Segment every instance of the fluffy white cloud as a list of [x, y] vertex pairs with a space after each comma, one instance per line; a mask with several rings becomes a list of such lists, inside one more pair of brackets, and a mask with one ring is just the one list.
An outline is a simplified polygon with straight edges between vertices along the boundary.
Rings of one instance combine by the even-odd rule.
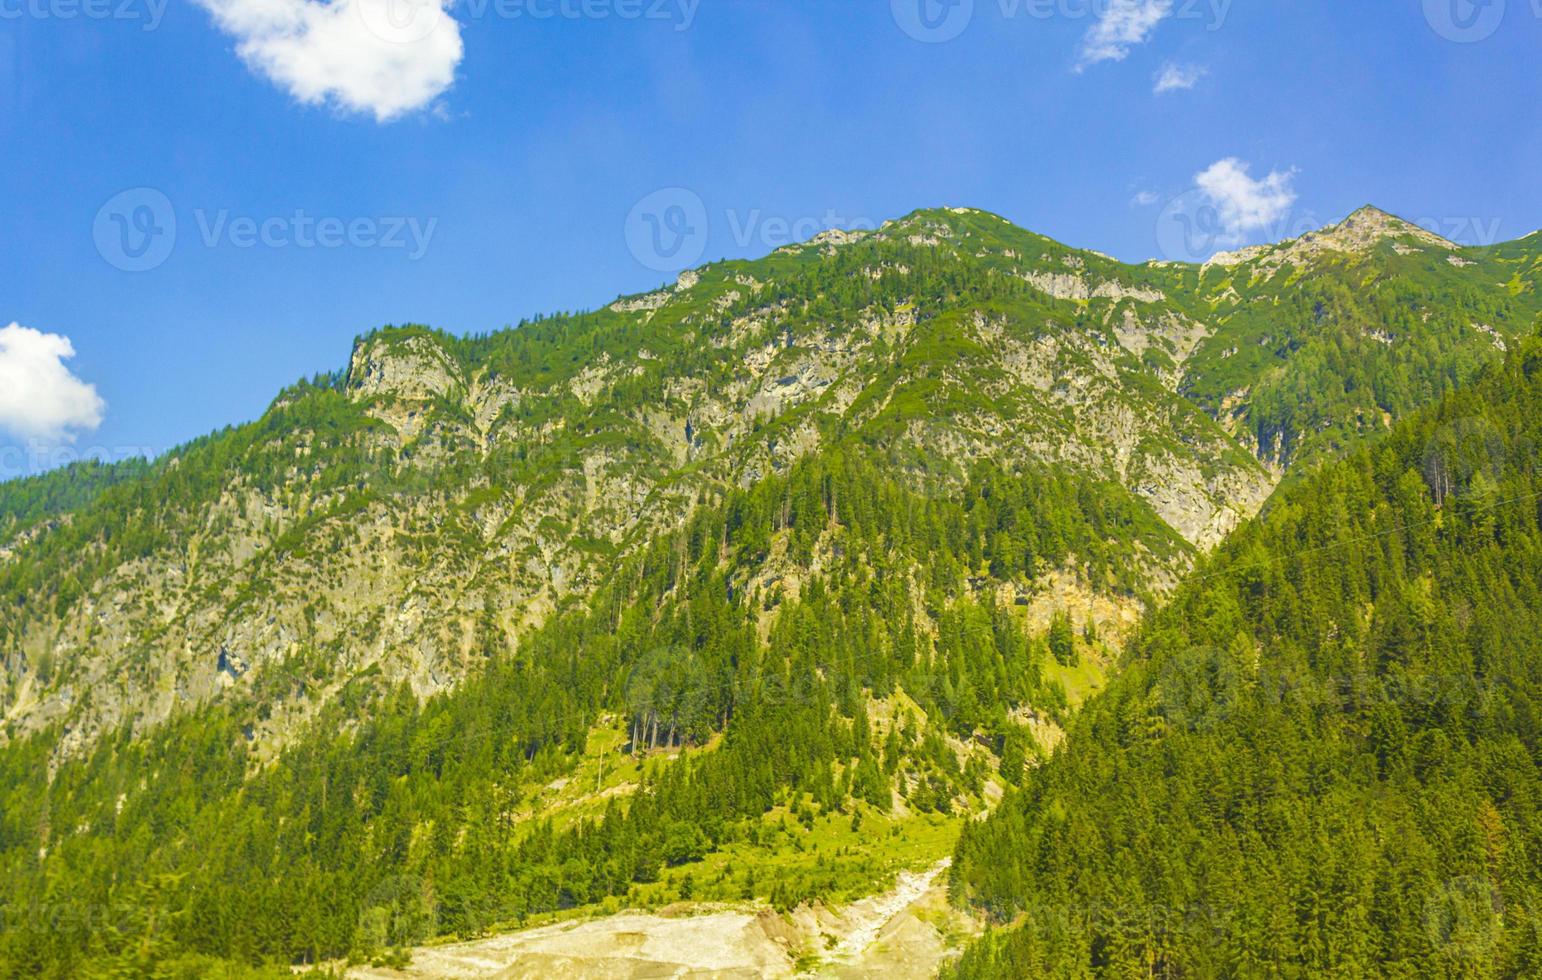
[[106, 405], [93, 385], [82, 382], [62, 362], [76, 354], [68, 337], [45, 333], [14, 323], [0, 330], [0, 428], [17, 437], [56, 440], [74, 440], [73, 430], [93, 430], [101, 424]]
[[1172, 13], [1174, 0], [1108, 0], [1097, 21], [1084, 38], [1077, 71], [1104, 61], [1120, 61], [1127, 57], [1131, 48], [1145, 42], [1158, 24]]
[[1155, 77], [1154, 93], [1159, 94], [1176, 91], [1193, 89], [1208, 72], [1204, 67], [1169, 62], [1165, 64]]
[[449, 0], [196, 0], [212, 14], [219, 28], [236, 39], [239, 56], [250, 66], [306, 104], [333, 104], [349, 111], [369, 113], [382, 122], [429, 105], [453, 83], [455, 70], [464, 55], [459, 23], [448, 13]]
[[1287, 214], [1297, 197], [1292, 184], [1296, 170], [1274, 171], [1262, 179], [1254, 179], [1249, 174], [1249, 165], [1235, 158], [1225, 158], [1195, 176], [1196, 186], [1215, 208], [1220, 229], [1228, 241], [1237, 241], [1247, 233], [1273, 225]]

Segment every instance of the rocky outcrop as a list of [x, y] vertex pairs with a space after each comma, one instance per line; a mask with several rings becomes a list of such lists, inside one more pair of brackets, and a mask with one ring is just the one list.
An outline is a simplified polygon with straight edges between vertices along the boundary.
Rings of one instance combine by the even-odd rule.
[[445, 396], [464, 385], [460, 371], [450, 355], [431, 336], [414, 336], [401, 340], [372, 339], [357, 345], [351, 358], [346, 385], [355, 398], [366, 400], [389, 398], [412, 402], [422, 402]]

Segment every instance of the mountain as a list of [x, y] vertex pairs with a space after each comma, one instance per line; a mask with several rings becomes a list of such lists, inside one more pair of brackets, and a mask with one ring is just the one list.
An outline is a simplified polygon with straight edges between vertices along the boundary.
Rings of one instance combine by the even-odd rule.
[[[4, 677], [0, 703], [11, 736], [63, 726], [62, 748], [74, 752], [120, 724], [143, 731], [184, 706], [251, 692], [262, 674], [281, 668], [307, 676], [305, 696], [268, 704], [277, 719], [256, 725], [263, 737], [294, 726], [360, 672], [376, 667], [424, 695], [450, 687], [491, 648], [508, 648], [565, 602], [590, 594], [609, 565], [708, 504], [837, 444], [853, 446], [925, 494], [958, 485], [976, 465], [1054, 467], [1138, 514], [1107, 556], [1076, 555], [1066, 574], [1131, 608], [1171, 587], [1194, 557], [1259, 507], [1286, 468], [1328, 457], [1469, 377], [1529, 327], [1538, 308], [1533, 250], [1461, 250], [1372, 210], [1314, 236], [1200, 266], [1123, 265], [1031, 234], [981, 211], [921, 211], [870, 234], [832, 233], [757, 261], [722, 263], [684, 274], [675, 285], [586, 314], [554, 317], [485, 337], [457, 339], [423, 328], [384, 329], [358, 341], [347, 370], [287, 390], [260, 421], [205, 438], [41, 522], [39, 515], [0, 505], [0, 590]], [[3, 500], [46, 497], [69, 473], [6, 485]]]
[[1286, 461], [1318, 461], [1344, 451], [1363, 434], [1383, 431], [1395, 420], [1472, 377], [1478, 361], [1490, 361], [1529, 328], [1536, 311], [1536, 237], [1508, 248], [1461, 249], [1423, 229], [1368, 206], [1340, 224], [1291, 241], [1216, 257], [1200, 272], [1201, 288], [1228, 312], [1192, 362], [1184, 393], [1272, 457]]
[[955, 975], [977, 977], [1086, 974], [1536, 976], [1541, 968], [1542, 726], [1542, 467], [1542, 338], [1530, 338], [1485, 379], [1397, 427], [1389, 436], [1283, 492], [1265, 516], [1240, 531], [1143, 627], [1118, 678], [1080, 714], [1055, 758], [1030, 775], [987, 823], [965, 829], [954, 868], [954, 898], [974, 902], [1011, 927], [971, 950]]
[[[1145, 612], [1162, 609], [1226, 536], [1281, 494], [1497, 365], [1539, 322], [1537, 241], [1465, 250], [1372, 209], [1305, 238], [1196, 265], [1128, 264], [1052, 242], [978, 210], [922, 210], [870, 233], [830, 233], [758, 260], [709, 264], [652, 293], [465, 339], [417, 326], [381, 329], [357, 340], [347, 368], [285, 390], [261, 420], [203, 438], [149, 464], [72, 469], [0, 487], [0, 710], [0, 874], [17, 926], [0, 930], [0, 965], [29, 976], [310, 962], [625, 903], [754, 899], [781, 908], [866, 895], [900, 868], [945, 856], [963, 826], [1054, 747]], [[27, 929], [37, 916], [73, 916], [71, 929]], [[103, 929], [91, 915], [126, 910]]]

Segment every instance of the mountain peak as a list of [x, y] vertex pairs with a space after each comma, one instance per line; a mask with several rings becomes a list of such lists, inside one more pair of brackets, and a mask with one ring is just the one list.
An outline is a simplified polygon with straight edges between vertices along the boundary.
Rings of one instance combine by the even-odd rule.
[[1394, 221], [1400, 220], [1390, 213], [1372, 204], [1365, 204], [1353, 212], [1346, 218], [1345, 222], [1361, 220], [1383, 220], [1390, 219]]
[[1279, 243], [1252, 246], [1233, 252], [1220, 252], [1211, 258], [1208, 265], [1232, 266], [1259, 259], [1275, 270], [1286, 263], [1303, 267], [1327, 252], [1358, 254], [1369, 252], [1386, 240], [1415, 241], [1425, 246], [1454, 251], [1460, 246], [1424, 228], [1370, 205], [1360, 208], [1338, 223]]
[[1316, 238], [1323, 244], [1345, 251], [1361, 251], [1373, 247], [1388, 238], [1413, 238], [1432, 246], [1455, 249], [1454, 243], [1428, 230], [1371, 205], [1365, 205], [1351, 214], [1341, 222], [1323, 229], [1307, 238]]

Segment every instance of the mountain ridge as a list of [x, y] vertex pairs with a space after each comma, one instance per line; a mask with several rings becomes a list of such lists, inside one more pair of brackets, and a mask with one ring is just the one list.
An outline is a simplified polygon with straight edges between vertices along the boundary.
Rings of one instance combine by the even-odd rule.
[[[713, 263], [591, 313], [538, 319], [513, 330], [464, 339], [419, 327], [378, 329], [357, 340], [345, 371], [289, 389], [258, 422], [193, 442], [136, 479], [151, 495], [115, 486], [101, 492], [127, 510], [81, 531], [67, 511], [57, 527], [0, 528], [0, 587], [46, 597], [0, 615], [7, 652], [0, 705], [12, 733], [66, 721], [75, 750], [126, 718], [166, 719], [177, 707], [250, 685], [249, 670], [299, 655], [315, 662], [331, 689], [371, 663], [395, 663], [424, 695], [454, 683], [492, 625], [507, 644], [595, 585], [595, 565], [684, 520], [699, 501], [784, 471], [799, 458], [852, 438], [936, 493], [977, 460], [1029, 460], [1126, 486], [1168, 529], [1139, 537], [1126, 590], [1163, 594], [1192, 559], [1258, 508], [1287, 470], [1378, 431], [1429, 394], [1390, 397], [1361, 382], [1312, 417], [1307, 410], [1362, 364], [1337, 364], [1352, 341], [1355, 361], [1442, 365], [1432, 378], [1470, 373], [1528, 326], [1538, 303], [1524, 249], [1477, 252], [1466, 267], [1423, 253], [1317, 251], [1303, 267], [1262, 257], [1230, 267], [1130, 265], [1056, 242], [975, 208], [922, 209], [871, 232], [823, 236], [756, 259]], [[150, 656], [142, 681], [119, 680], [151, 635], [181, 651]], [[144, 533], [133, 563], [122, 562], [125, 516]], [[1432, 311], [1397, 328], [1382, 321], [1411, 300]], [[153, 615], [136, 601], [152, 581], [172, 605]], [[1369, 307], [1360, 285], [1370, 273], [1386, 284], [1386, 303]], [[397, 613], [371, 611], [368, 594], [393, 595]], [[336, 587], [303, 587], [329, 567]], [[73, 687], [54, 675], [57, 664], [80, 674]], [[1302, 287], [1320, 282], [1320, 297], [1307, 304]], [[366, 620], [369, 654], [353, 638]], [[1431, 353], [1402, 353], [1416, 337]], [[40, 582], [42, 555], [55, 580]]]

